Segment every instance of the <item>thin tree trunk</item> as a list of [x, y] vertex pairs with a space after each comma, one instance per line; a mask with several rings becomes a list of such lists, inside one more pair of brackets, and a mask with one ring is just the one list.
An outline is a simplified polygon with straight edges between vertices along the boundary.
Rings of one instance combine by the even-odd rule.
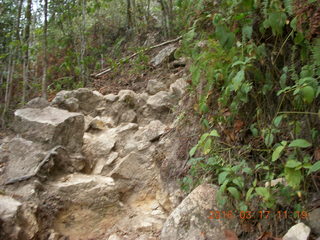
[[132, 11], [131, 0], [127, 0], [127, 27], [130, 33], [132, 31], [133, 27], [133, 20]]
[[22, 104], [24, 105], [26, 100], [27, 88], [29, 77], [29, 53], [30, 35], [31, 17], [31, 10], [32, 0], [28, 0], [27, 5], [26, 13], [26, 17], [27, 21], [25, 31], [24, 44], [25, 42], [26, 47], [24, 51], [23, 58], [23, 81], [22, 100]]
[[[5, 120], [6, 114], [9, 108], [11, 100], [12, 90], [13, 75], [15, 63], [15, 58], [18, 52], [18, 47], [10, 47], [9, 50], [9, 56], [7, 68], [7, 80], [5, 92], [5, 99], [3, 111], [1, 117], [1, 125], [4, 129], [5, 125]], [[23, 0], [20, 0], [18, 7], [18, 14], [17, 18], [15, 40], [21, 41], [20, 40], [20, 23]]]
[[44, 54], [44, 64], [43, 69], [42, 86], [42, 97], [46, 99], [47, 97], [47, 23], [47, 16], [48, 4], [48, 0], [45, 0], [44, 9], [44, 45], [43, 43], [44, 49], [43, 48]]
[[13, 59], [13, 52], [14, 52], [12, 48], [10, 48], [10, 50], [7, 71], [7, 80], [5, 92], [5, 98], [4, 107], [1, 118], [1, 124], [3, 129], [5, 126], [5, 120], [6, 114], [8, 110], [10, 104], [11, 96], [12, 83], [13, 69], [14, 71], [13, 64], [14, 66]]
[[163, 25], [165, 32], [165, 34], [167, 38], [172, 36], [172, 32], [173, 32], [172, 28], [173, 22], [173, 4], [172, 0], [158, 0], [162, 10], [163, 20]]
[[86, 41], [85, 37], [86, 19], [86, 0], [82, 0], [82, 17], [81, 36], [81, 40], [80, 59], [80, 70], [81, 80], [84, 86], [86, 86], [86, 71], [85, 67], [84, 58], [86, 50]]

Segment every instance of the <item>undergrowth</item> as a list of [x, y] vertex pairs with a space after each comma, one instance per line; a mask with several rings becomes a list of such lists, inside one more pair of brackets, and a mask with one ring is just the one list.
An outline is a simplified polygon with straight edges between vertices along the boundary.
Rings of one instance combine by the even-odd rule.
[[[320, 117], [319, 102], [320, 88], [319, 82], [320, 76], [320, 8], [318, 1], [270, 0], [222, 0], [215, 6], [209, 1], [199, 1], [198, 10], [185, 15], [192, 23], [184, 34], [183, 46], [179, 54], [191, 57], [193, 64], [190, 69], [192, 79], [191, 92], [198, 97], [198, 103], [193, 107], [202, 117], [203, 134], [196, 145], [189, 152], [189, 160], [190, 170], [181, 182], [183, 190], [190, 191], [203, 181], [220, 185], [217, 200], [222, 207], [244, 211], [261, 209], [302, 211], [310, 208], [307, 203], [312, 193], [320, 191], [320, 154], [319, 141]], [[189, 9], [193, 1], [181, 1], [181, 8]]]

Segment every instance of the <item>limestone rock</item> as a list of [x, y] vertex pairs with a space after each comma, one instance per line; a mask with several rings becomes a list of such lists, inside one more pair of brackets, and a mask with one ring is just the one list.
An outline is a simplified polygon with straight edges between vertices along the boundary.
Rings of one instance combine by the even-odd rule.
[[119, 96], [114, 94], [107, 94], [109, 95], [105, 95], [104, 98], [107, 102], [114, 102], [118, 100], [119, 98]]
[[122, 238], [121, 238], [116, 234], [111, 234], [113, 235], [109, 236], [108, 240], [122, 240]]
[[107, 158], [102, 158], [98, 159], [98, 160], [94, 168], [92, 173], [95, 174], [97, 174], [106, 175], [110, 170], [109, 166], [113, 164], [116, 159], [118, 158], [119, 154], [120, 153], [115, 152], [111, 152], [108, 156]]
[[183, 239], [194, 240], [206, 239], [217, 240], [224, 239], [224, 234], [223, 229], [224, 227], [220, 221], [213, 221], [208, 218], [209, 210], [215, 210], [217, 206], [215, 198], [218, 188], [207, 184], [202, 184], [192, 191], [171, 214], [167, 219], [164, 225], [162, 230], [160, 239], [163, 240], [185, 240]]
[[122, 122], [136, 122], [137, 120], [137, 115], [135, 111], [131, 109], [125, 112], [121, 115], [120, 120]]
[[97, 130], [104, 130], [106, 128], [106, 124], [100, 117], [96, 117], [93, 119], [92, 120], [89, 125], [90, 128]]
[[82, 140], [84, 128], [84, 119], [82, 114], [76, 113], [71, 113], [67, 111], [51, 107], [47, 107], [43, 109], [38, 109], [30, 108], [20, 109], [15, 112], [15, 122], [14, 127], [15, 131], [27, 139], [45, 144], [50, 148], [51, 148], [57, 145], [61, 145], [72, 151], [76, 151], [80, 149], [82, 145]]
[[29, 101], [24, 107], [27, 108], [44, 108], [50, 105], [50, 103], [45, 99], [41, 97], [36, 97], [38, 98], [35, 98]]
[[0, 235], [1, 239], [9, 239], [18, 240], [21, 229], [16, 223], [16, 219], [19, 211], [22, 205], [21, 203], [10, 197], [0, 195]]
[[112, 205], [117, 205], [117, 202], [119, 199], [118, 189], [113, 178], [96, 175], [75, 174], [71, 174], [62, 178], [58, 181], [51, 184], [51, 191], [58, 196], [65, 197], [70, 200], [75, 204], [83, 204], [87, 206], [94, 207], [106, 207]]
[[39, 163], [44, 159], [46, 152], [42, 149], [40, 144], [33, 143], [32, 141], [26, 140], [22, 138], [16, 137], [11, 140], [1, 145], [0, 150], [0, 161], [4, 166], [4, 173], [0, 177], [2, 184], [14, 179], [28, 175], [29, 175], [34, 173]]
[[109, 131], [105, 131], [100, 134], [100, 135], [96, 136], [92, 134], [88, 133], [85, 133], [84, 138], [84, 142], [83, 147], [82, 149], [83, 153], [89, 162], [89, 167], [91, 168], [95, 165], [95, 161], [102, 158], [107, 158], [108, 154], [110, 153], [112, 149], [115, 145], [116, 141], [115, 137], [108, 132]]
[[317, 208], [315, 209], [309, 213], [309, 217], [308, 222], [309, 225], [315, 234], [320, 235], [320, 208]]
[[152, 79], [148, 81], [147, 90], [149, 94], [153, 95], [160, 91], [162, 91], [166, 89], [166, 88], [165, 84], [161, 82], [156, 80], [157, 79]]
[[161, 91], [156, 94], [150, 97], [149, 98], [147, 101], [147, 105], [153, 109], [153, 110], [160, 111], [166, 110], [170, 109], [173, 105], [173, 101], [172, 94], [168, 93], [170, 92], [163, 91]]
[[170, 91], [179, 98], [181, 98], [184, 94], [188, 85], [185, 79], [184, 78], [180, 78], [178, 79], [177, 79], [174, 83], [170, 85]]
[[144, 127], [141, 127], [135, 134], [135, 139], [138, 141], [144, 140], [145, 141], [154, 141], [162, 135], [165, 131], [167, 127], [167, 126], [163, 124], [160, 120], [154, 120]]
[[132, 181], [139, 179], [146, 179], [147, 172], [144, 165], [147, 161], [147, 159], [143, 155], [133, 152], [128, 155], [119, 161], [115, 168], [114, 169], [109, 175], [110, 177], [124, 179], [128, 179]]
[[291, 227], [288, 232], [287, 232], [283, 238], [283, 240], [307, 240], [309, 236], [311, 230], [310, 229], [308, 226], [301, 222]]
[[[84, 165], [84, 160], [81, 154], [68, 154], [64, 148], [54, 148], [55, 152], [44, 150], [42, 145], [19, 137], [16, 137], [0, 146], [0, 162], [3, 166], [2, 175], [0, 175], [0, 183], [15, 183], [19, 179], [29, 176], [33, 176], [38, 173], [42, 175], [48, 175], [55, 169], [60, 169], [59, 172], [72, 172], [82, 170]], [[50, 155], [49, 161], [43, 165], [40, 164]], [[27, 197], [28, 199], [28, 194], [21, 194]], [[31, 197], [32, 192], [28, 193]]]
[[101, 105], [105, 102], [104, 99], [103, 95], [96, 91], [92, 91], [86, 88], [82, 88], [72, 91], [60, 91], [53, 100], [51, 104], [52, 105], [61, 108], [69, 110], [73, 110], [73, 111], [77, 109], [77, 105], [79, 106], [78, 109], [85, 114], [89, 114], [93, 112], [97, 107]]
[[78, 112], [79, 110], [79, 101], [78, 99], [74, 97], [70, 97], [70, 98], [65, 99], [62, 106], [63, 106], [63, 108], [71, 112]]
[[29, 240], [34, 239], [35, 235], [39, 230], [37, 222], [34, 213], [34, 208], [24, 205], [20, 202], [11, 197], [7, 196], [0, 195], [0, 239], [21, 240]]
[[171, 57], [177, 48], [173, 43], [172, 45], [170, 45], [161, 50], [149, 63], [155, 67], [163, 63], [167, 58]]
[[136, 105], [138, 101], [138, 97], [136, 93], [134, 91], [130, 90], [122, 90], [118, 92], [119, 97], [119, 101], [124, 103], [131, 108], [132, 108]]

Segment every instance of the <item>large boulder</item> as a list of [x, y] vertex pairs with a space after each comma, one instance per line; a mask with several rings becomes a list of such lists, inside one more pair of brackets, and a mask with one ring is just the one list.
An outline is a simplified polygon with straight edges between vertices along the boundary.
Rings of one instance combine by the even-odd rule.
[[[84, 158], [79, 154], [69, 154], [65, 148], [59, 146], [49, 150], [44, 150], [42, 145], [19, 137], [14, 138], [4, 142], [0, 147], [0, 162], [1, 168], [0, 183], [7, 184], [11, 184], [31, 179], [31, 178], [39, 175], [44, 176], [51, 174], [55, 169], [59, 169], [59, 172], [69, 172], [80, 171], [84, 166]], [[23, 194], [19, 194], [28, 198], [32, 193], [34, 186], [31, 186], [29, 193], [22, 189]]]
[[224, 232], [224, 227], [221, 221], [208, 219], [210, 210], [217, 210], [216, 195], [218, 188], [207, 184], [202, 184], [192, 191], [171, 214], [167, 219], [162, 230], [160, 239], [163, 240], [202, 240], [208, 239], [215, 240], [225, 239]]
[[103, 105], [105, 102], [103, 95], [96, 91], [93, 91], [89, 89], [85, 88], [81, 88], [73, 91], [64, 91], [64, 90], [58, 93], [51, 103], [52, 106], [58, 107], [72, 112], [76, 111], [80, 111], [85, 114], [88, 114], [93, 113], [96, 108]]
[[40, 162], [45, 158], [46, 152], [42, 149], [40, 144], [33, 143], [32, 141], [26, 140], [22, 138], [16, 137], [11, 140], [2, 144], [0, 148], [0, 162], [3, 167], [1, 172], [3, 173], [0, 177], [0, 182], [6, 183], [18, 178], [31, 175], [35, 173]]
[[161, 50], [150, 62], [151, 65], [155, 67], [161, 64], [168, 58], [172, 56], [177, 48], [173, 43], [172, 45], [170, 45]]
[[46, 145], [49, 148], [59, 145], [66, 147], [69, 151], [77, 151], [81, 149], [84, 130], [84, 118], [82, 114], [78, 113], [71, 113], [67, 111], [51, 107], [47, 107], [43, 109], [30, 108], [20, 109], [15, 112], [15, 121], [14, 128], [17, 133], [22, 135], [26, 139], [42, 143]]

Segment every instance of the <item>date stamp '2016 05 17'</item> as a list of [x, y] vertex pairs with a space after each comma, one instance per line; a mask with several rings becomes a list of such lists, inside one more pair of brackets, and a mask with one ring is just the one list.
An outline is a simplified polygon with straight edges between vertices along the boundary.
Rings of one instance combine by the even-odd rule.
[[279, 220], [284, 220], [289, 218], [302, 219], [307, 219], [308, 217], [308, 212], [306, 211], [269, 211], [265, 210], [257, 211], [234, 211], [230, 210], [226, 211], [210, 210], [209, 213], [209, 219], [213, 219], [211, 220], [218, 219], [222, 220], [225, 219], [231, 219], [238, 218], [244, 220], [257, 220], [262, 219], [275, 218]]

